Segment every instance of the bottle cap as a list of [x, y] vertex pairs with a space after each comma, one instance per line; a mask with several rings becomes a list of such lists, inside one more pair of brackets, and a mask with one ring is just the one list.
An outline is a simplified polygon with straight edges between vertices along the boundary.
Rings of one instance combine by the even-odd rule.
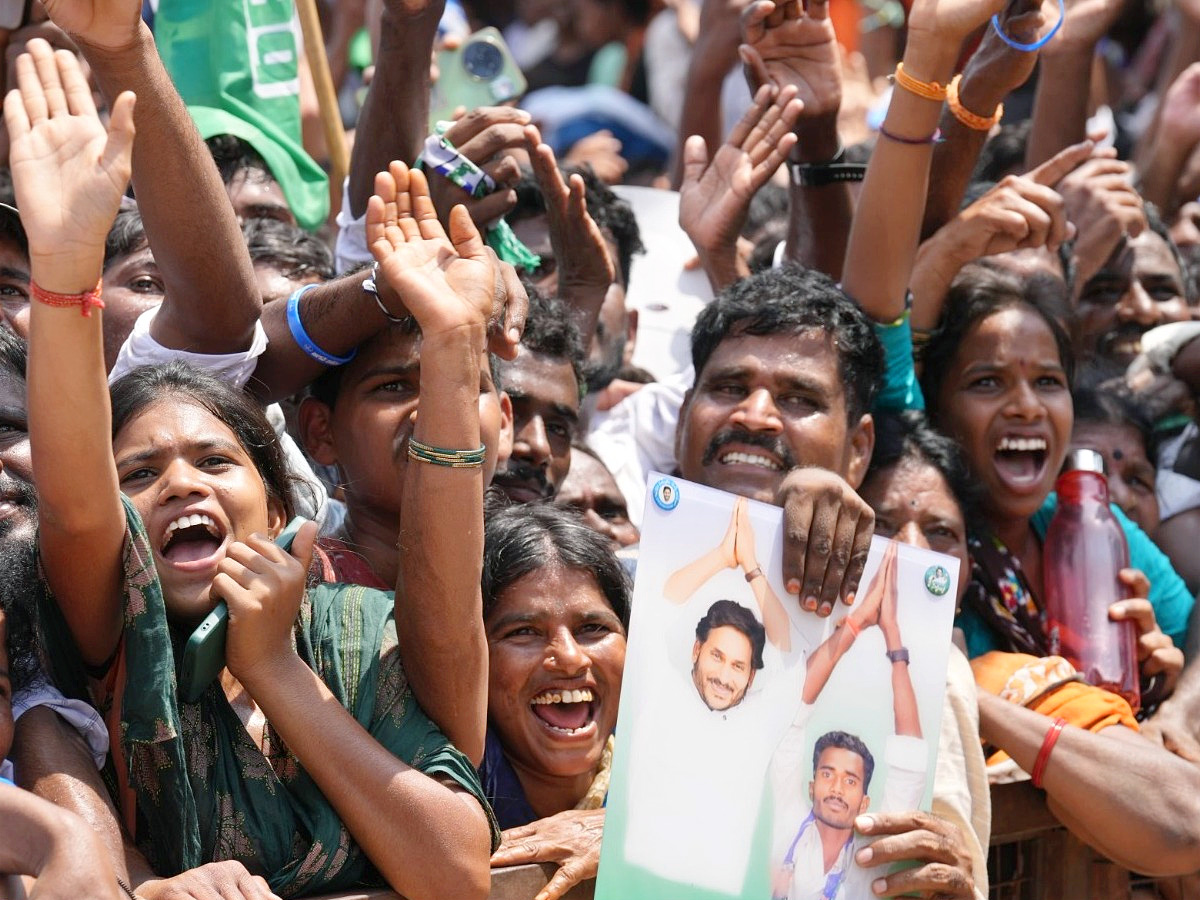
[[1068, 454], [1063, 471], [1082, 471], [1093, 472], [1105, 475], [1104, 459], [1100, 453], [1092, 449], [1075, 449]]

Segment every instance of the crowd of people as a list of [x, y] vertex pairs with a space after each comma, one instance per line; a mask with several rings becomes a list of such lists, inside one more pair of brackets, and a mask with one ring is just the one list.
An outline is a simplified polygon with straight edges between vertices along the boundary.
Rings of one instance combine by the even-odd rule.
[[[300, 60], [298, 104], [307, 154], [337, 171], [308, 74], [329, 65], [351, 154], [326, 216], [314, 216], [261, 136], [196, 114], [159, 44], [170, 0], [41, 0], [7, 25], [0, 224], [0, 896], [260, 900], [387, 885], [408, 899], [486, 897], [493, 869], [537, 861], [558, 867], [538, 900], [552, 900], [598, 872], [646, 478], [654, 470], [783, 508], [783, 598], [759, 599], [767, 639], [786, 640], [785, 603], [821, 619], [855, 601], [873, 534], [952, 555], [962, 563], [932, 810], [874, 812], [854, 820], [863, 879], [834, 885], [836, 895], [987, 898], [991, 782], [1031, 778], [1060, 822], [1105, 857], [1146, 876], [1200, 876], [1200, 627], [1193, 620], [1200, 564], [1200, 4], [1180, 0], [323, 0], [327, 60]], [[1045, 613], [1043, 545], [1066, 455], [1079, 447], [1099, 451], [1131, 559], [1110, 617], [1136, 628], [1141, 706], [1086, 682], [1058, 650]], [[430, 123], [445, 55], [487, 25], [500, 29], [526, 91]], [[638, 351], [638, 321], [679, 299], [637, 289], [703, 278], [706, 303], [668, 324], [686, 354]], [[194, 683], [189, 636], [219, 608], [226, 638], [216, 677]], [[704, 557], [705, 577], [726, 567], [762, 573], [751, 543], [736, 540]], [[638, 226], [647, 196], [679, 210], [675, 236]], [[716, 606], [696, 636], [695, 666], [737, 616]], [[837, 631], [809, 662], [842, 653], [877, 610]], [[753, 679], [752, 654], [730, 681]], [[810, 897], [790, 881], [779, 896]]]

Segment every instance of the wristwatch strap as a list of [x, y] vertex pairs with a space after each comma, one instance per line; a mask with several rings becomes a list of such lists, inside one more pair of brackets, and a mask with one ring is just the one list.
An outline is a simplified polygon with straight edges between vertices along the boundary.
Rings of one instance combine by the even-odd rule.
[[900, 647], [895, 650], [887, 651], [886, 655], [892, 663], [902, 662], [908, 664], [910, 660], [909, 650], [905, 647]]
[[790, 163], [789, 167], [793, 184], [797, 186], [810, 187], [818, 187], [841, 182], [861, 182], [865, 176], [867, 165], [859, 163], [841, 163], [807, 164]]

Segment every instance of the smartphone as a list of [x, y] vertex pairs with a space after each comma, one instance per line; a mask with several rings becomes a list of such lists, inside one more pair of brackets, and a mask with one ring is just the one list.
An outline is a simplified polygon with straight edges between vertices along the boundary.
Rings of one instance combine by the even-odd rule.
[[468, 111], [481, 106], [494, 106], [518, 97], [526, 91], [527, 81], [511, 54], [500, 33], [495, 27], [488, 27], [472, 34], [457, 48], [438, 51], [439, 78], [432, 88], [430, 119], [431, 127], [438, 122], [451, 119], [456, 108], [465, 107]]
[[[220, 601], [190, 636], [184, 648], [179, 677], [179, 696], [184, 702], [195, 703], [225, 666], [225, 647], [228, 618], [228, 610], [224, 601]], [[286, 551], [290, 551], [294, 539], [299, 529], [307, 520], [302, 517], [295, 517], [275, 539], [275, 543]]]

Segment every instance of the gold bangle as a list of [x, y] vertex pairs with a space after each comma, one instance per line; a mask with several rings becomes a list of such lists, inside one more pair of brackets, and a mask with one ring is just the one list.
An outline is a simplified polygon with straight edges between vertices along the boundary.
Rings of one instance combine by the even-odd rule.
[[904, 70], [902, 62], [897, 64], [893, 79], [895, 84], [913, 94], [932, 101], [941, 102], [947, 98], [947, 88], [936, 82], [927, 82], [921, 81], [907, 74]]
[[959, 86], [962, 76], [957, 74], [946, 89], [946, 97], [948, 105], [952, 114], [961, 124], [970, 129], [980, 131], [990, 131], [1001, 119], [1003, 115], [1003, 104], [998, 104], [992, 116], [988, 117], [980, 116], [969, 111], [961, 103], [959, 96]]

